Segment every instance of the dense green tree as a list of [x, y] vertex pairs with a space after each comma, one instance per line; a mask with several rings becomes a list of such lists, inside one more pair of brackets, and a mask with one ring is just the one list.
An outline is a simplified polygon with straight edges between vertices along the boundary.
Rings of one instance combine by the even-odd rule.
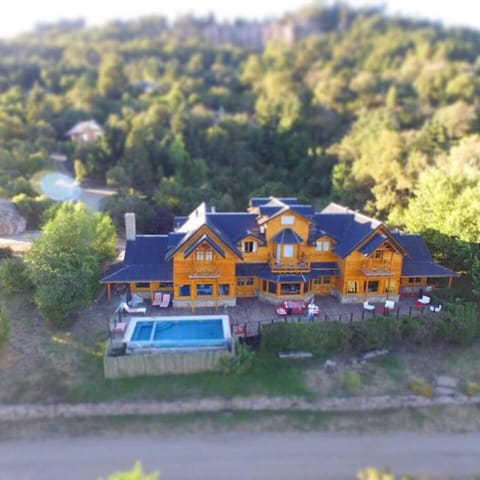
[[45, 318], [57, 325], [62, 325], [71, 320], [78, 310], [88, 305], [95, 297], [99, 290], [98, 278], [105, 263], [116, 256], [116, 239], [113, 224], [107, 215], [93, 212], [82, 203], [75, 204], [67, 202], [58, 209], [54, 218], [44, 226], [42, 236], [35, 240], [25, 257], [29, 274], [36, 288], [34, 300]]

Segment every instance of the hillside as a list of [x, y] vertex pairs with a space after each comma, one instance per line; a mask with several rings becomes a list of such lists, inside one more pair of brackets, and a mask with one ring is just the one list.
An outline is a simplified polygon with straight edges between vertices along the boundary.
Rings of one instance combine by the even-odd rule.
[[[242, 209], [250, 195], [293, 195], [320, 206], [331, 199], [364, 211], [397, 226], [424, 233], [434, 251], [455, 269], [479, 265], [480, 213], [479, 61], [480, 32], [465, 30], [448, 30], [434, 24], [384, 16], [378, 9], [356, 10], [336, 6], [319, 10], [304, 10], [281, 21], [293, 24], [299, 37], [292, 42], [273, 41], [262, 49], [212, 39], [212, 32], [228, 31], [229, 26], [217, 26], [214, 19], [181, 18], [171, 26], [162, 17], [114, 23], [102, 27], [86, 28], [81, 21], [40, 27], [33, 33], [0, 43], [0, 183], [3, 195], [13, 198], [32, 223], [38, 223], [41, 211], [48, 205], [32, 188], [29, 179], [39, 170], [51, 167], [51, 153], [66, 154], [80, 179], [118, 187], [120, 194], [106, 205], [118, 222], [125, 210], [137, 211], [140, 231], [162, 231], [169, 213], [185, 213], [202, 200], [221, 210]], [[64, 135], [76, 123], [95, 118], [106, 134], [95, 143], [69, 142]]]

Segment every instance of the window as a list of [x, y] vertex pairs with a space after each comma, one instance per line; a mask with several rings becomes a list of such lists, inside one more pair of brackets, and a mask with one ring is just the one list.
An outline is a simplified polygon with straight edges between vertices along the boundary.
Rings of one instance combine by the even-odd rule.
[[209, 296], [213, 295], [213, 284], [197, 284], [196, 288], [197, 296]]
[[408, 283], [418, 284], [421, 283], [421, 277], [409, 277], [408, 279]]
[[281, 224], [284, 225], [294, 225], [295, 223], [295, 217], [293, 216], [282, 216], [281, 219]]
[[190, 284], [183, 284], [185, 285], [181, 285], [179, 289], [179, 296], [182, 297], [190, 297], [191, 295], [191, 288]]
[[316, 250], [319, 251], [327, 252], [330, 251], [330, 242], [327, 240], [320, 240], [316, 242]]
[[276, 294], [277, 288], [277, 284], [274, 282], [268, 282], [268, 291], [269, 293]]
[[218, 286], [218, 290], [219, 296], [228, 296], [230, 293], [230, 285], [228, 284], [219, 284]]
[[383, 253], [385, 253], [381, 250], [376, 250], [374, 253], [374, 258], [377, 259], [382, 259], [383, 257]]
[[135, 282], [135, 287], [139, 289], [148, 289], [150, 286], [151, 285], [147, 282], [137, 282], [136, 284]]
[[329, 276], [321, 276], [314, 279], [314, 283], [317, 285], [329, 285], [331, 282], [331, 277]]
[[254, 278], [252, 277], [242, 277], [237, 279], [237, 285], [240, 286], [253, 286], [254, 284]]
[[197, 261], [201, 261], [210, 262], [213, 260], [213, 251], [211, 250], [197, 250], [196, 253], [196, 257]]
[[379, 288], [379, 281], [368, 281], [367, 284], [367, 291], [371, 293], [376, 292], [378, 292]]
[[243, 252], [248, 253], [256, 252], [257, 250], [257, 242], [253, 241], [244, 241], [242, 244], [242, 248]]
[[301, 284], [299, 283], [290, 283], [286, 284], [281, 284], [281, 294], [284, 295], [299, 295], [301, 292]]
[[351, 294], [354, 293], [358, 293], [359, 289], [358, 287], [359, 287], [358, 283], [360, 283], [356, 280], [351, 280], [347, 281], [347, 293]]
[[290, 258], [294, 256], [294, 245], [284, 245], [283, 248], [283, 255], [284, 257], [288, 257]]

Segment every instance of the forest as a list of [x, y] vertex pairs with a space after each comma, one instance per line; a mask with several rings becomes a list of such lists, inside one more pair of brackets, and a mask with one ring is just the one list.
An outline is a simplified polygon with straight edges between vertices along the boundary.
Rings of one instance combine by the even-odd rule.
[[[183, 17], [170, 24], [160, 16], [87, 28], [82, 21], [45, 25], [13, 39], [0, 41], [0, 195], [12, 199], [28, 219], [29, 228], [38, 228], [51, 202], [34, 189], [30, 180], [39, 171], [52, 168], [51, 153], [66, 154], [78, 180], [92, 185], [110, 185], [119, 191], [103, 205], [118, 226], [125, 211], [136, 211], [139, 232], [152, 233], [166, 231], [172, 214], [185, 214], [203, 200], [218, 210], [244, 210], [251, 196], [295, 196], [320, 208], [331, 200], [376, 217], [393, 227], [424, 234], [437, 259], [457, 270], [470, 272], [480, 293], [480, 138], [479, 134], [480, 32], [466, 29], [448, 29], [434, 23], [384, 15], [381, 9], [355, 9], [337, 5], [304, 9], [290, 15], [290, 19], [310, 18], [323, 27], [320, 34], [308, 36], [290, 45], [273, 42], [260, 51], [232, 45], [212, 45], [201, 35], [209, 19]], [[76, 123], [94, 118], [106, 132], [96, 143], [70, 142], [64, 134]]]

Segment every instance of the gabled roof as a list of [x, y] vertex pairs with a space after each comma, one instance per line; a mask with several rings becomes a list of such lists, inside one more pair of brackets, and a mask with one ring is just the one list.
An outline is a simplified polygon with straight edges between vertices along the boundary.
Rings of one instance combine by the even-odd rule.
[[375, 250], [387, 240], [386, 236], [382, 234], [379, 234], [375, 235], [360, 248], [360, 252], [367, 256], [374, 252]]
[[[171, 259], [175, 253], [179, 251], [202, 227], [206, 227], [226, 246], [237, 256], [243, 260], [242, 254], [236, 244], [243, 238], [250, 235], [256, 236], [262, 242], [266, 241], [264, 235], [260, 232], [260, 228], [256, 221], [256, 216], [254, 213], [242, 212], [238, 213], [208, 212], [205, 204], [203, 203], [196, 208], [188, 217], [179, 217], [175, 219], [175, 225], [179, 225], [172, 239], [179, 240], [175, 244], [171, 242], [170, 248], [167, 254], [167, 260]], [[222, 247], [218, 246], [218, 242], [214, 243], [223, 251]]]
[[91, 119], [86, 121], [80, 122], [78, 123], [69, 130], [67, 131], [65, 135], [69, 136], [77, 134], [81, 134], [86, 131], [85, 130], [89, 129], [98, 130], [99, 132], [103, 132], [103, 130], [100, 126], [95, 120]]
[[279, 244], [299, 244], [305, 242], [300, 235], [299, 235], [290, 228], [286, 228], [277, 233], [272, 239], [273, 242]]
[[394, 248], [402, 251], [403, 247], [384, 229], [381, 222], [377, 220], [334, 203], [331, 203], [319, 213], [315, 214], [314, 219], [316, 227], [314, 238], [318, 238], [323, 235], [327, 235], [333, 238], [336, 242], [334, 252], [343, 259], [366, 242], [375, 241], [369, 247], [363, 246], [368, 251], [373, 246], [375, 246], [372, 251], [382, 243], [379, 239], [373, 240], [378, 237], [385, 236], [384, 242], [390, 240]]
[[129, 281], [134, 281], [139, 282], [146, 281], [161, 281], [170, 282], [173, 278], [173, 267], [172, 262], [165, 262], [165, 255], [168, 248], [168, 235], [138, 235], [135, 241], [128, 240], [126, 243], [125, 255], [123, 264], [115, 265], [109, 269], [101, 280], [101, 283], [117, 283]]
[[191, 253], [203, 243], [205, 242], [221, 256], [225, 259], [225, 253], [218, 243], [213, 240], [209, 235], [205, 234], [200, 237], [187, 248], [184, 253], [184, 259], [191, 255]]
[[458, 277], [459, 274], [443, 266], [434, 263], [433, 259], [423, 238], [417, 234], [407, 234], [399, 232], [394, 232], [393, 236], [406, 249], [408, 256], [404, 257], [402, 272], [402, 277]]
[[295, 197], [275, 197], [272, 196], [268, 197], [255, 197], [250, 199], [250, 207], [258, 207], [262, 205], [268, 205], [272, 206], [276, 203], [279, 204], [290, 205], [294, 205], [298, 204], [298, 199]]

